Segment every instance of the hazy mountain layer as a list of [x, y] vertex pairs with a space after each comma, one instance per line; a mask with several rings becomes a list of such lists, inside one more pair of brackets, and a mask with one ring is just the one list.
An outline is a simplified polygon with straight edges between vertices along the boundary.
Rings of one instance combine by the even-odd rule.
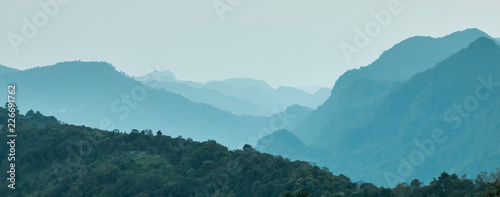
[[[180, 95], [162, 90], [152, 89], [118, 72], [110, 64], [95, 62], [65, 62], [51, 66], [41, 67], [13, 73], [4, 74], [0, 76], [0, 84], [5, 87], [10, 83], [14, 83], [18, 85], [17, 97], [20, 109], [25, 112], [30, 109], [37, 109], [47, 114], [59, 117], [62, 121], [110, 130], [117, 128], [126, 131], [137, 129], [150, 128], [156, 130], [161, 130], [173, 136], [181, 135], [199, 140], [214, 139], [232, 148], [236, 148], [250, 136], [255, 135], [261, 129], [267, 127], [269, 121], [266, 117], [239, 116], [218, 109], [209, 105], [192, 102]], [[6, 95], [0, 101], [5, 103]]]
[[356, 178], [382, 184], [392, 184], [390, 180], [398, 182], [415, 178], [428, 182], [441, 171], [445, 169], [451, 172], [463, 174], [477, 174], [482, 171], [491, 171], [500, 166], [500, 134], [500, 53], [500, 47], [491, 40], [486, 38], [480, 38], [465, 49], [447, 59], [431, 69], [416, 75], [385, 98], [381, 105], [366, 120], [362, 125], [347, 132], [338, 140], [331, 144], [332, 157], [328, 162], [331, 166]]
[[[350, 116], [348, 114], [356, 114], [356, 108], [346, 104], [346, 109], [342, 114], [342, 118], [354, 118], [349, 126], [330, 123], [331, 130], [320, 130], [321, 135], [314, 136], [317, 140], [313, 147], [285, 150], [283, 154], [294, 152], [301, 158], [306, 158], [302, 153], [316, 149], [312, 152], [323, 152], [311, 160], [326, 165], [334, 172], [343, 172], [357, 180], [363, 180], [380, 185], [393, 185], [398, 182], [404, 181], [408, 182], [415, 178], [428, 182], [444, 169], [461, 174], [476, 174], [482, 171], [494, 170], [500, 166], [499, 137], [500, 123], [496, 120], [500, 119], [500, 47], [488, 38], [479, 38], [468, 47], [453, 55], [432, 68], [417, 74], [407, 81], [395, 87], [385, 88], [379, 84], [368, 81], [359, 85], [352, 84], [344, 91], [351, 94], [337, 96], [340, 102], [342, 98], [355, 98], [359, 101], [377, 96], [377, 92], [385, 92], [368, 112]], [[275, 150], [278, 148], [270, 147], [273, 143], [283, 147], [283, 141], [269, 142], [264, 141], [258, 143], [267, 149]], [[322, 119], [332, 118], [327, 114], [323, 114]], [[342, 127], [342, 130], [333, 130], [337, 127]], [[319, 108], [309, 116], [319, 112]], [[322, 107], [329, 106], [327, 101]], [[365, 103], [357, 102], [358, 106]], [[318, 149], [318, 143], [322, 148]]]
[[302, 139], [308, 144], [326, 143], [325, 145], [331, 144], [323, 136], [329, 133], [335, 133], [341, 136], [343, 130], [357, 126], [363, 119], [374, 107], [378, 106], [388, 93], [415, 74], [423, 71], [434, 66], [439, 62], [447, 58], [451, 55], [466, 47], [472, 42], [481, 36], [490, 37], [479, 29], [468, 29], [468, 30], [457, 32], [441, 38], [421, 37], [413, 37], [403, 41], [385, 52], [373, 63], [365, 67], [348, 71], [339, 78], [332, 90], [332, 95], [308, 117], [297, 126], [292, 132]]
[[269, 116], [283, 110], [288, 106], [297, 104], [311, 108], [315, 108], [323, 103], [330, 95], [330, 89], [326, 88], [321, 88], [313, 94], [291, 87], [279, 87], [275, 89], [270, 86], [264, 81], [245, 78], [236, 78], [219, 81], [210, 81], [204, 84], [194, 82], [177, 80], [171, 71], [155, 71], [145, 76], [136, 79], [151, 86], [159, 87], [171, 92], [179, 94], [195, 102], [209, 104], [220, 109], [241, 115], [246, 115]]

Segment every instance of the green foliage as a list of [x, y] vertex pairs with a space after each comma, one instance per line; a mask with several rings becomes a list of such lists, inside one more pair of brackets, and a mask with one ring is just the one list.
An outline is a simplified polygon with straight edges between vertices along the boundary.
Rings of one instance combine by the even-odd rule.
[[499, 197], [500, 195], [500, 182], [498, 178], [497, 180], [491, 183], [488, 183], [490, 187], [488, 189], [484, 194], [484, 196], [489, 197]]
[[[14, 194], [5, 187], [0, 188], [0, 193], [12, 196], [144, 196], [284, 196], [286, 192], [305, 189], [315, 196], [342, 191], [356, 191], [356, 187], [348, 178], [335, 176], [329, 172], [301, 161], [291, 162], [281, 157], [260, 153], [248, 146], [245, 150], [230, 151], [225, 147], [212, 140], [200, 142], [160, 135], [148, 135], [149, 131], [144, 129], [144, 135], [138, 130], [134, 130], [128, 134], [104, 131], [81, 126], [61, 124], [49, 117], [29, 118], [20, 115], [17, 142], [17, 158], [16, 162], [19, 188]], [[7, 118], [5, 109], [0, 108], [0, 121], [4, 122]], [[2, 158], [2, 167], [8, 166], [6, 158]], [[8, 151], [4, 145], [0, 150], [2, 154]]]
[[285, 195], [285, 197], [310, 197], [309, 193], [305, 190], [303, 189], [293, 194], [291, 192], [287, 192]]
[[[378, 187], [367, 182], [359, 186], [344, 175], [335, 176], [325, 168], [321, 168], [302, 161], [293, 161], [277, 156], [261, 153], [248, 146], [243, 150], [230, 150], [213, 140], [202, 142], [160, 135], [149, 135], [149, 130], [144, 130], [144, 135], [135, 129], [129, 134], [104, 131], [81, 126], [61, 124], [53, 117], [28, 117], [20, 115], [18, 119], [19, 124], [18, 131], [16, 159], [17, 182], [18, 189], [12, 191], [6, 187], [0, 187], [1, 196], [291, 196], [295, 197], [324, 196], [461, 196], [469, 194], [482, 194], [487, 187], [487, 182], [493, 177], [479, 176], [476, 182], [466, 179], [458, 179], [457, 175], [444, 173], [426, 187], [416, 179], [410, 185], [403, 183], [393, 189]], [[5, 108], [0, 108], [0, 122], [5, 122], [8, 118]], [[2, 156], [1, 171], [9, 162]], [[1, 146], [0, 153], [4, 154], [8, 151], [5, 146]], [[5, 128], [0, 134], [4, 136]]]

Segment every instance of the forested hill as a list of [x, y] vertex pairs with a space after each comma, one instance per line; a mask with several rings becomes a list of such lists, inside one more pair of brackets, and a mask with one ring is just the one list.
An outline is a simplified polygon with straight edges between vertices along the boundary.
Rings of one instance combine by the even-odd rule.
[[[214, 141], [197, 142], [190, 139], [174, 138], [168, 137], [168, 132], [146, 130], [142, 131], [133, 130], [130, 134], [105, 131], [90, 128], [59, 123], [55, 117], [46, 117], [38, 112], [29, 111], [25, 116], [17, 114], [16, 118], [18, 139], [16, 137], [16, 190], [9, 189], [5, 178], [0, 179], [0, 196], [309, 196], [341, 196], [407, 196], [413, 194], [417, 196], [426, 196], [432, 194], [447, 196], [452, 193], [462, 197], [466, 194], [482, 193], [487, 187], [483, 178], [476, 182], [466, 179], [458, 179], [456, 175], [443, 174], [428, 186], [423, 187], [419, 181], [414, 181], [411, 185], [403, 184], [394, 189], [380, 188], [368, 183], [359, 185], [350, 181], [348, 177], [341, 175], [335, 176], [325, 168], [321, 168], [302, 161], [290, 161], [281, 157], [258, 152], [246, 145], [242, 150], [231, 151]], [[8, 122], [7, 110], [0, 108], [0, 123]], [[1, 170], [7, 171], [8, 162], [6, 157], [2, 157]], [[2, 127], [0, 140], [4, 141], [7, 134], [6, 127]], [[1, 154], [7, 155], [7, 146], [0, 146]]]

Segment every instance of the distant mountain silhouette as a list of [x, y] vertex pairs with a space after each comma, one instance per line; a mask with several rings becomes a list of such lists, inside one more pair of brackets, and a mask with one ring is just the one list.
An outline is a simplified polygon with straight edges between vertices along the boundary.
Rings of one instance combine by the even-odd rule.
[[[281, 155], [282, 157], [291, 158], [304, 158], [308, 156], [308, 154], [314, 154], [308, 151], [308, 147], [296, 136], [292, 133], [286, 130], [277, 130], [271, 134], [260, 139], [256, 147], [257, 150], [271, 154], [277, 155]], [[303, 151], [294, 151], [298, 149]]]
[[287, 108], [283, 111], [275, 114], [269, 119], [272, 120], [275, 118], [280, 121], [283, 125], [274, 125], [276, 126], [280, 126], [284, 127], [281, 129], [293, 129], [297, 124], [298, 123], [309, 115], [314, 110], [310, 108], [298, 105], [292, 105]]
[[155, 85], [168, 91], [179, 94], [195, 102], [209, 104], [220, 109], [228, 111], [235, 114], [244, 115], [269, 116], [277, 112], [284, 110], [288, 106], [296, 104], [311, 108], [315, 108], [323, 103], [330, 95], [330, 89], [326, 88], [322, 88], [318, 90], [313, 94], [291, 87], [283, 87], [273, 88], [264, 81], [245, 78], [234, 78], [221, 81], [210, 81], [205, 84], [187, 81], [178, 81], [171, 72], [163, 72], [155, 71], [145, 76], [136, 78], [138, 80], [149, 85]]
[[203, 83], [201, 88], [197, 88], [193, 87], [193, 83], [189, 84], [186, 82], [164, 82], [148, 81], [144, 81], [145, 84], [155, 86], [155, 85], [160, 88], [183, 96], [194, 102], [201, 103], [209, 104], [220, 109], [236, 114], [262, 114], [263, 109], [251, 102], [247, 100], [236, 98], [231, 96], [227, 96], [215, 90], [203, 87]]
[[419, 36], [410, 38], [405, 40], [386, 51], [373, 63], [365, 67], [358, 69], [350, 70], [343, 74], [336, 82], [331, 95], [324, 104], [320, 106], [293, 131], [301, 139], [305, 140], [306, 144], [317, 143], [324, 140], [322, 132], [338, 132], [357, 124], [364, 115], [369, 112], [380, 103], [383, 98], [401, 83], [409, 79], [412, 75], [430, 68], [451, 55], [466, 47], [472, 42], [480, 37], [489, 37], [487, 34], [477, 29], [469, 29], [462, 31], [453, 33], [447, 36], [440, 38], [423, 37]]
[[[0, 75], [0, 84], [17, 83], [18, 87], [17, 95], [19, 108], [25, 112], [30, 109], [39, 109], [43, 114], [58, 116], [62, 121], [75, 124], [81, 124], [92, 127], [110, 129], [117, 128], [128, 132], [132, 129], [142, 129], [147, 128], [155, 130], [161, 130], [166, 134], [173, 136], [181, 135], [199, 140], [216, 139], [221, 143], [234, 149], [247, 138], [268, 125], [268, 117], [238, 116], [218, 109], [209, 105], [192, 102], [180, 95], [163, 90], [149, 88], [122, 73], [117, 72], [111, 65], [103, 62], [66, 62], [50, 66], [35, 68], [23, 71]], [[6, 102], [6, 95], [0, 101]]]
[[[363, 180], [382, 185], [389, 185], [384, 178], [386, 172], [397, 172], [398, 157], [407, 157], [415, 148], [414, 139], [423, 140], [432, 136], [432, 130], [438, 126], [448, 125], [442, 119], [444, 113], [455, 104], [463, 103], [464, 99], [474, 93], [476, 87], [481, 84], [478, 80], [479, 76], [487, 77], [491, 74], [500, 76], [498, 47], [487, 35], [476, 29], [470, 29], [437, 39], [422, 37], [410, 38], [382, 54], [379, 60], [368, 66], [361, 69], [346, 72], [335, 84], [330, 98], [290, 131], [306, 144], [306, 149], [299, 148], [285, 151], [283, 155], [293, 151], [299, 157], [291, 159], [307, 159], [326, 165], [334, 172], [343, 172], [357, 180]], [[460, 128], [457, 135], [448, 133], [450, 140], [430, 158], [426, 158], [425, 164], [407, 178], [418, 178], [427, 182], [442, 169], [453, 170], [458, 173], [476, 174], [481, 170], [493, 170], [498, 167], [500, 155], [493, 150], [498, 150], [498, 133], [500, 127], [497, 121], [500, 117], [498, 94], [486, 102], [469, 118], [467, 125]], [[382, 74], [388, 70], [382, 68], [391, 66], [408, 67], [416, 66], [420, 69], [409, 69], [401, 76], [391, 78], [393, 71], [387, 71], [392, 74]], [[269, 147], [275, 144], [284, 144], [281, 140], [274, 142], [268, 140], [265, 142], [267, 150], [279, 150], [279, 147]], [[378, 76], [364, 75], [362, 70], [373, 66], [371, 74], [382, 73]], [[322, 152], [312, 160], [303, 153]], [[478, 149], [475, 144], [484, 144]], [[433, 61], [436, 66], [430, 66]], [[408, 76], [412, 71], [414, 76]], [[451, 140], [452, 135], [457, 138]]]
[[[452, 56], [431, 69], [416, 75], [385, 98], [373, 114], [368, 115], [365, 122], [359, 126], [351, 129], [342, 136], [332, 133], [322, 137], [339, 140], [330, 141], [331, 158], [327, 163], [334, 169], [353, 176], [357, 179], [372, 181], [379, 184], [386, 184], [385, 176], [388, 172], [398, 175], [398, 168], [401, 162], [398, 157], [408, 160], [413, 151], [421, 151], [414, 141], [426, 141], [433, 140], [434, 151], [426, 155], [421, 165], [414, 165], [414, 170], [406, 181], [411, 181], [414, 177], [429, 183], [432, 177], [444, 169], [457, 173], [466, 174], [477, 174], [482, 171], [494, 170], [500, 163], [500, 146], [498, 133], [500, 129], [500, 56], [500, 46], [496, 45], [492, 39], [480, 38], [467, 48]], [[447, 139], [443, 142], [437, 142], [433, 133], [436, 129], [442, 129]], [[489, 86], [487, 81], [490, 76], [495, 86]], [[454, 112], [454, 107], [459, 105], [462, 111]], [[483, 98], [479, 95], [490, 95]]]

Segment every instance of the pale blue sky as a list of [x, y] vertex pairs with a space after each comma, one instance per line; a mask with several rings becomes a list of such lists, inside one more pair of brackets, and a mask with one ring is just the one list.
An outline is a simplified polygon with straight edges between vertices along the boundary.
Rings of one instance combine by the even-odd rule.
[[[20, 69], [53, 64], [57, 62], [77, 60], [88, 61], [106, 61], [111, 63], [119, 70], [135, 76], [144, 75], [153, 67], [174, 72], [179, 79], [196, 81], [219, 80], [235, 77], [248, 77], [267, 81], [274, 87], [282, 85], [299, 87], [313, 85], [332, 86], [337, 78], [346, 70], [366, 65], [373, 61], [385, 50], [406, 38], [417, 35], [440, 37], [459, 30], [476, 27], [495, 37], [500, 37], [500, 27], [498, 21], [500, 17], [500, 0], [447, 0], [391, 1], [317, 0], [313, 1], [299, 0], [244, 0], [238, 5], [230, 5], [227, 0], [220, 0], [221, 5], [228, 5], [232, 10], [225, 13], [222, 22], [213, 6], [214, 0], [150, 0], [146, 1], [130, 0], [91, 0], [81, 1], [71, 0], [66, 4], [57, 4], [61, 7], [57, 12], [46, 14], [48, 20], [44, 25], [43, 10], [38, 4], [57, 0], [32, 0], [28, 1], [0, 0], [0, 64]], [[400, 3], [401, 12], [392, 16], [391, 22], [372, 38], [370, 43], [357, 54], [352, 55], [349, 63], [338, 46], [343, 42], [353, 45], [356, 27], [364, 28], [367, 23], [375, 20], [369, 12], [385, 10], [390, 2]], [[13, 34], [23, 36], [24, 17], [33, 24], [33, 16], [38, 16], [39, 24], [38, 32], [17, 46], [17, 54], [10, 40]]]

